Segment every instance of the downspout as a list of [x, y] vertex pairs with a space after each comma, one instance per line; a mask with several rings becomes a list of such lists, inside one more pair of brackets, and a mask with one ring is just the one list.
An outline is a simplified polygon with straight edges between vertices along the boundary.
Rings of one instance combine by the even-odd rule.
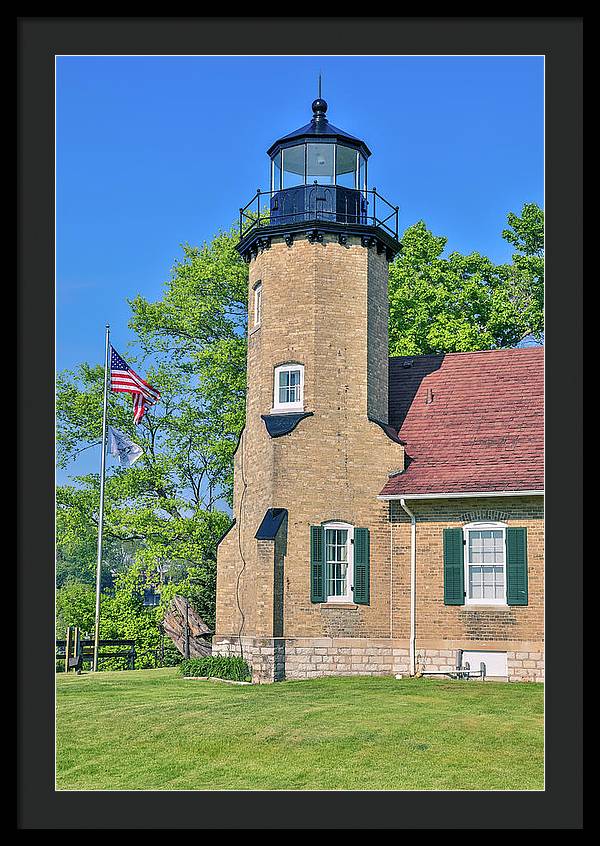
[[393, 522], [391, 518], [391, 508], [390, 510], [390, 594], [389, 598], [390, 608], [390, 618], [389, 622], [390, 630], [390, 640], [393, 640], [393, 528], [394, 530]]
[[416, 566], [416, 517], [407, 506], [404, 498], [400, 498], [400, 505], [409, 517], [411, 521], [411, 546], [410, 569], [410, 625], [409, 648], [409, 672], [412, 677], [416, 674]]

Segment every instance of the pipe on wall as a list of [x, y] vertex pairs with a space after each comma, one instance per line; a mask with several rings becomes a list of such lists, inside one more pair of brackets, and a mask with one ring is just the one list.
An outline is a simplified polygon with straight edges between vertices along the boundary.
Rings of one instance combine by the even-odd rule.
[[390, 609], [390, 618], [389, 622], [390, 628], [390, 640], [393, 639], [393, 527], [393, 522], [390, 518], [390, 593], [389, 597]]
[[409, 517], [411, 521], [411, 544], [410, 567], [410, 625], [409, 648], [409, 671], [411, 676], [416, 675], [416, 517], [406, 504], [405, 498], [401, 498], [400, 503], [401, 507]]

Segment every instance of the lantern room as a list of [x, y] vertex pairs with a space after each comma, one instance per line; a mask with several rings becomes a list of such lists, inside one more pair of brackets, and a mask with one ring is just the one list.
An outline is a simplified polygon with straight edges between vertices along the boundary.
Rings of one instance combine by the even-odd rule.
[[313, 117], [310, 123], [276, 141], [267, 151], [271, 161], [270, 216], [272, 224], [284, 224], [313, 219], [318, 219], [348, 223], [365, 222], [367, 209], [367, 162], [370, 152], [363, 142], [329, 123], [326, 116], [327, 104], [321, 97], [312, 103]]
[[259, 190], [249, 203], [240, 209], [240, 240], [237, 249], [246, 260], [271, 244], [272, 237], [281, 235], [289, 246], [295, 237], [304, 233], [312, 240], [322, 241], [324, 231], [337, 233], [341, 243], [346, 243], [349, 236], [359, 236], [365, 247], [375, 243], [391, 257], [400, 249], [398, 238], [398, 209], [367, 185], [368, 162], [371, 152], [365, 142], [330, 123], [327, 117], [328, 104], [320, 95], [312, 104], [312, 118], [309, 123], [275, 141], [267, 151], [270, 162], [270, 183], [268, 191]]
[[276, 141], [267, 151], [271, 161], [271, 191], [276, 192], [305, 185], [333, 185], [355, 190], [367, 191], [367, 160], [371, 153], [363, 142], [329, 123], [326, 116], [327, 103], [319, 97], [312, 103], [313, 117], [310, 123]]

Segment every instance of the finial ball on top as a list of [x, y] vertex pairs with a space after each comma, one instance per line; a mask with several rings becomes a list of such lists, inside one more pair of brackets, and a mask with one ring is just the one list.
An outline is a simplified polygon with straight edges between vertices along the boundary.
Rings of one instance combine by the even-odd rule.
[[315, 118], [323, 117], [327, 111], [328, 105], [326, 101], [322, 98], [318, 98], [313, 101], [312, 106], [313, 113]]

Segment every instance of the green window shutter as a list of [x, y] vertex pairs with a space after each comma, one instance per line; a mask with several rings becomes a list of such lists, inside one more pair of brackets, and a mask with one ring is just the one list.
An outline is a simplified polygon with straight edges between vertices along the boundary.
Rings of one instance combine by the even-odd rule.
[[506, 564], [507, 586], [507, 605], [528, 605], [527, 533], [526, 528], [506, 528]]
[[324, 530], [322, 526], [310, 526], [310, 533], [311, 575], [311, 600], [313, 603], [324, 602], [326, 599], [326, 583], [324, 553]]
[[354, 533], [354, 574], [353, 578], [354, 582], [354, 602], [358, 604], [369, 604], [370, 598], [370, 545], [369, 530], [366, 528], [355, 528]]
[[448, 528], [443, 530], [444, 578], [444, 605], [464, 605], [464, 541], [463, 530], [459, 528]]

